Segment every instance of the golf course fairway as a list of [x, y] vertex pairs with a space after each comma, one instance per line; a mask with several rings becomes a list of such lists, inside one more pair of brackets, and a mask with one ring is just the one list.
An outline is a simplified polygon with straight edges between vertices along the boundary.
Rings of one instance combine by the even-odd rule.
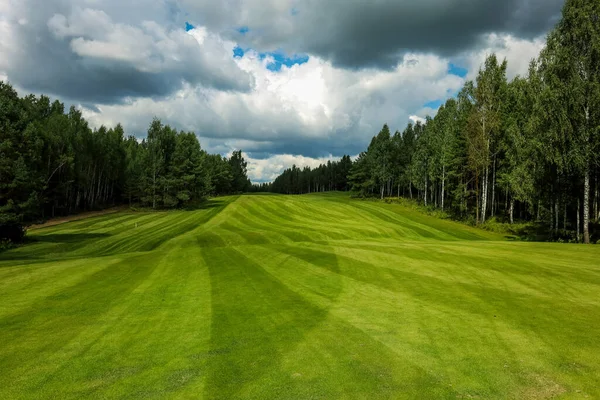
[[504, 399], [600, 399], [600, 246], [510, 241], [498, 235], [418, 213], [400, 205], [350, 199], [345, 193], [296, 196], [250, 195], [214, 198], [198, 211], [117, 212], [30, 231], [27, 245], [0, 253], [0, 399], [161, 399], [402, 399]]

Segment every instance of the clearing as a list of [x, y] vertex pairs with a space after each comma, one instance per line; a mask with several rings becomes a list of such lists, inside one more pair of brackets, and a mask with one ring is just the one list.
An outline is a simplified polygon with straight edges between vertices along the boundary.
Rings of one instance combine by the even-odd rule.
[[342, 194], [297, 196], [253, 195], [213, 199], [202, 210], [147, 213], [122, 211], [30, 231], [30, 244], [0, 254], [0, 399], [58, 398], [63, 399], [102, 398], [312, 399], [357, 398], [480, 398], [491, 399], [600, 398], [600, 246], [512, 242], [500, 236], [417, 213], [399, 205], [353, 200]]

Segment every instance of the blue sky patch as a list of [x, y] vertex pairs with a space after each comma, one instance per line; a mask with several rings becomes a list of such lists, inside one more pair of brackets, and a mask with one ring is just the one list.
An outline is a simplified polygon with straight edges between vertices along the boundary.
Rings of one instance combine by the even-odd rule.
[[185, 22], [185, 29], [188, 33], [191, 30], [195, 29], [195, 26], [189, 23], [190, 22]]
[[244, 35], [250, 31], [250, 29], [246, 26], [241, 26], [243, 27], [239, 27], [237, 30], [240, 34]]
[[280, 51], [273, 52], [268, 52], [259, 54], [260, 59], [262, 60], [269, 56], [273, 57], [274, 61], [267, 64], [267, 69], [274, 71], [280, 71], [283, 64], [284, 66], [290, 67], [297, 64], [300, 65], [306, 63], [309, 59], [309, 55], [299, 55], [295, 54], [291, 56], [288, 56], [284, 53]]
[[440, 99], [431, 101], [425, 103], [423, 107], [426, 108], [430, 108], [436, 110], [443, 104], [443, 101]]
[[233, 49], [233, 53], [234, 57], [240, 57], [240, 58], [244, 56], [245, 52], [243, 49], [238, 46], [237, 46]]
[[468, 72], [469, 71], [465, 68], [461, 67], [451, 63], [449, 63], [448, 68], [448, 73], [454, 75], [458, 76], [462, 78], [465, 78]]

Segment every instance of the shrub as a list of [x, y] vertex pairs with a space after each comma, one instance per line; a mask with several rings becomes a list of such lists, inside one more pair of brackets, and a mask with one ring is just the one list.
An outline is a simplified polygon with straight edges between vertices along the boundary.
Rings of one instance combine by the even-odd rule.
[[15, 243], [19, 243], [23, 241], [26, 231], [23, 225], [17, 222], [7, 222], [0, 224], [0, 241], [9, 241]]

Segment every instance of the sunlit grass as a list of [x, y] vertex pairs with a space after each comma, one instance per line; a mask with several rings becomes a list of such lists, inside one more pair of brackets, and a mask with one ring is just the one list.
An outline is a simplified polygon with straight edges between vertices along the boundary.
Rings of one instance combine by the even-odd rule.
[[339, 194], [297, 196], [246, 196], [215, 199], [198, 211], [122, 212], [31, 231], [29, 244], [0, 254], [0, 399], [57, 398], [288, 398], [395, 398], [600, 398], [600, 248], [575, 245], [505, 241], [503, 236], [427, 216], [401, 205], [354, 200]]

